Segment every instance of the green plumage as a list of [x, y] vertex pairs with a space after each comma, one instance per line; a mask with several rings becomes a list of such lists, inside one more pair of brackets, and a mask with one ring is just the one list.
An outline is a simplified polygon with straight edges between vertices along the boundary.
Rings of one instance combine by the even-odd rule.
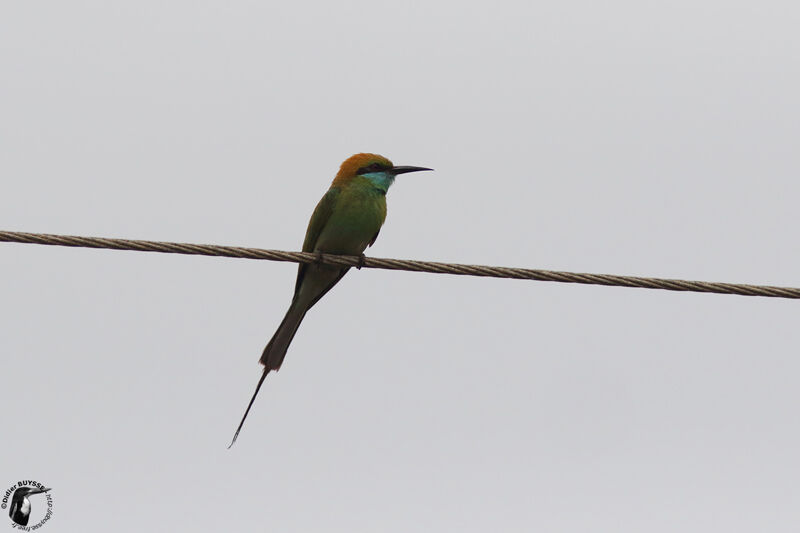
[[[374, 242], [386, 217], [386, 195], [366, 179], [358, 176], [344, 186], [332, 186], [319, 202], [310, 219], [302, 250], [311, 253], [318, 252], [345, 255], [359, 255]], [[349, 268], [310, 263], [299, 265], [293, 301], [283, 321], [263, 352], [260, 362], [269, 370], [279, 370], [289, 345], [306, 312], [346, 274]]]
[[[330, 188], [317, 205], [311, 217], [302, 248], [303, 252], [348, 255], [361, 255], [367, 247], [374, 243], [386, 217], [386, 193], [398, 174], [430, 169], [418, 167], [396, 167], [387, 159], [379, 155], [362, 153], [352, 156], [343, 163]], [[260, 363], [264, 365], [264, 371], [231, 443], [235, 442], [264, 380], [270, 371], [280, 369], [289, 346], [307, 311], [345, 275], [350, 268], [314, 263], [299, 265], [292, 302], [282, 322], [262, 353]]]

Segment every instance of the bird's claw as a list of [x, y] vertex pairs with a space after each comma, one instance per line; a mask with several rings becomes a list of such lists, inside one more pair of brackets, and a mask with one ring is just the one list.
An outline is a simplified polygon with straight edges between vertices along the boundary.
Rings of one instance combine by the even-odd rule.
[[315, 262], [315, 264], [322, 265], [324, 260], [323, 256], [323, 252], [321, 250], [317, 250], [315, 253], [316, 257]]
[[366, 258], [364, 254], [362, 252], [359, 256], [359, 259], [356, 268], [359, 270], [364, 267], [366, 262]]

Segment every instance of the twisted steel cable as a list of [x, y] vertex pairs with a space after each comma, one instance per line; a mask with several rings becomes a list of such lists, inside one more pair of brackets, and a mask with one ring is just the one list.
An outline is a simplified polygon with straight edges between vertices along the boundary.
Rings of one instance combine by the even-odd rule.
[[135, 251], [240, 258], [305, 263], [320, 263], [333, 265], [433, 273], [585, 284], [708, 293], [800, 299], [800, 288], [755, 285], [599, 274], [519, 268], [408, 260], [283, 251], [255, 248], [139, 240], [0, 231], [0, 242], [6, 242]]

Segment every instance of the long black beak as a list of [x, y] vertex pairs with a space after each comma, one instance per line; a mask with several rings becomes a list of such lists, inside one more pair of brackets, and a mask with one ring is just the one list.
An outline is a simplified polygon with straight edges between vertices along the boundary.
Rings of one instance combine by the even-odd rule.
[[433, 169], [423, 167], [411, 166], [395, 166], [389, 171], [395, 175], [413, 172], [422, 171], [432, 171]]

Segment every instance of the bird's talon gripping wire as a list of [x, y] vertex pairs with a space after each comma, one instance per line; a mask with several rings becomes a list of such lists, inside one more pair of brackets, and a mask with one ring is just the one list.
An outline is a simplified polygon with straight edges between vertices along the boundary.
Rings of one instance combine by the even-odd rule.
[[318, 250], [315, 253], [316, 257], [315, 262], [315, 264], [322, 265], [324, 260], [322, 251]]
[[359, 256], [359, 259], [356, 268], [359, 270], [365, 266], [366, 260], [365, 254], [361, 253]]

